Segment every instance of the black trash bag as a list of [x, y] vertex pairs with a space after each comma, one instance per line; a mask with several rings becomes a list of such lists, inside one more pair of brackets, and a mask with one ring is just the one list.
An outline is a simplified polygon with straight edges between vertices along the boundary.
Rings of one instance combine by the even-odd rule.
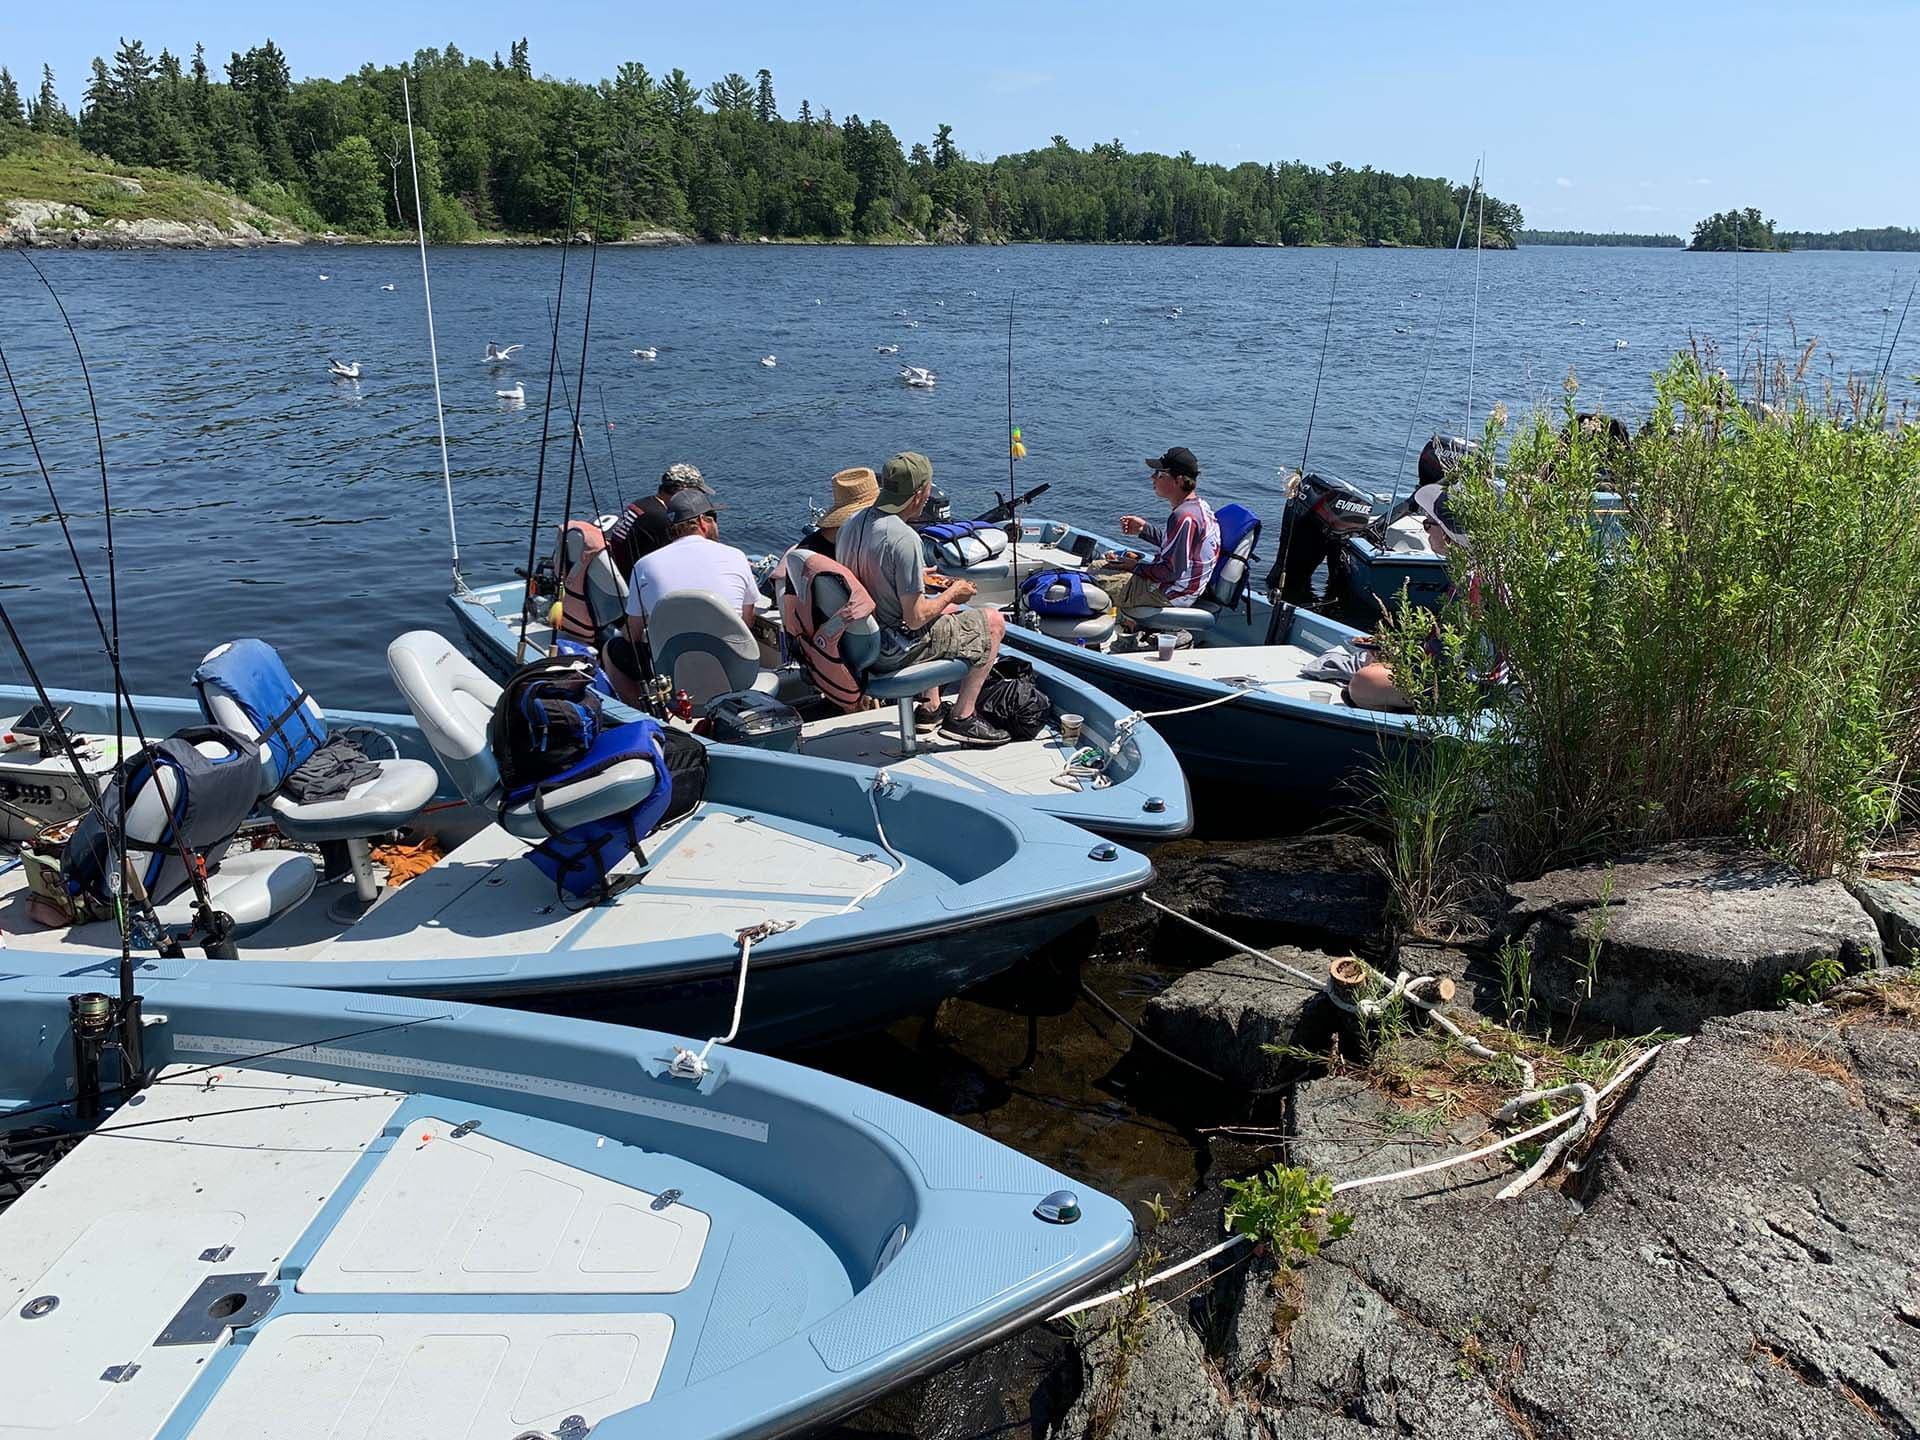
[[1031, 662], [1010, 655], [997, 661], [981, 692], [977, 712], [990, 723], [1006, 731], [1013, 740], [1023, 741], [1034, 739], [1045, 729], [1052, 716], [1052, 704], [1037, 682]]

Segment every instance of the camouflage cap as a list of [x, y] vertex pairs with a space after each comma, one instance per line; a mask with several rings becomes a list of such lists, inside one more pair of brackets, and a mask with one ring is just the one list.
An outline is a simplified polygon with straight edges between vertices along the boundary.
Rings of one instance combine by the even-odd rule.
[[711, 494], [711, 490], [705, 481], [701, 471], [694, 465], [684, 462], [678, 462], [669, 466], [662, 476], [659, 485], [660, 493], [671, 494], [682, 490], [695, 489]]

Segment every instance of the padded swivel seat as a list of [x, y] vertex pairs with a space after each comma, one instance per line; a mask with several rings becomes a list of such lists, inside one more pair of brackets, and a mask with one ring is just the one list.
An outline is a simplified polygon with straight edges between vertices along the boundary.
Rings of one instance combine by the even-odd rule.
[[432, 800], [440, 779], [428, 762], [402, 758], [374, 760], [378, 775], [353, 784], [344, 795], [303, 802], [284, 792], [289, 747], [283, 737], [291, 727], [288, 717], [264, 713], [258, 702], [242, 697], [231, 684], [237, 674], [267, 674], [278, 691], [300, 696], [294, 722], [304, 734], [324, 739], [329, 731], [324, 711], [304, 690], [297, 690], [275, 649], [262, 640], [242, 639], [217, 646], [204, 657], [193, 678], [202, 711], [210, 721], [258, 743], [261, 763], [261, 793], [280, 832], [292, 840], [320, 845], [328, 860], [329, 875], [352, 874], [357, 908], [364, 911], [379, 895], [371, 864], [369, 839], [406, 826]]
[[1159, 633], [1185, 631], [1197, 636], [1215, 628], [1219, 612], [1237, 607], [1244, 598], [1261, 526], [1257, 516], [1243, 506], [1232, 504], [1221, 506], [1215, 515], [1221, 529], [1222, 547], [1209, 581], [1189, 606], [1135, 607], [1124, 611], [1125, 618], [1144, 631]]
[[[903, 753], [910, 755], [917, 751], [913, 709], [916, 697], [924, 692], [960, 681], [970, 668], [963, 660], [941, 659], [909, 664], [886, 672], [872, 669], [882, 654], [881, 633], [878, 622], [870, 615], [848, 622], [841, 636], [841, 654], [866, 695], [875, 699], [897, 701]], [[813, 576], [815, 605], [829, 615], [846, 607], [851, 597], [843, 580], [837, 575], [826, 573]], [[805, 581], [797, 557], [788, 557], [790, 583], [799, 584]]]
[[[269, 849], [230, 852], [227, 839], [200, 848], [207, 871], [206, 886], [214, 910], [232, 918], [236, 937], [256, 931], [309, 898], [317, 883], [317, 870], [310, 856], [303, 853]], [[168, 815], [180, 813], [179, 781], [173, 770], [161, 765], [128, 805], [126, 834], [133, 846], [144, 846], [148, 857], [147, 890], [162, 925], [183, 931], [193, 924], [196, 894], [184, 862], [169, 841]], [[251, 765], [246, 752], [216, 739], [196, 739], [193, 747], [207, 759], [216, 763], [232, 758]]]
[[[541, 791], [538, 812], [530, 799], [505, 806], [500, 770], [489, 743], [489, 726], [502, 689], [448, 640], [433, 631], [417, 630], [404, 633], [389, 644], [388, 657], [390, 671], [428, 741], [466, 800], [492, 814], [509, 834], [536, 844], [557, 831], [632, 811], [648, 798], [657, 780], [652, 761], [643, 757], [619, 762], [571, 783], [551, 786]], [[603, 733], [595, 748], [620, 744], [629, 726], [618, 726]]]
[[691, 590], [668, 593], [655, 602], [645, 621], [656, 673], [669, 678], [676, 689], [686, 691], [696, 708], [722, 694], [750, 690], [775, 694], [780, 676], [761, 667], [759, 643], [736, 610], [710, 591]]

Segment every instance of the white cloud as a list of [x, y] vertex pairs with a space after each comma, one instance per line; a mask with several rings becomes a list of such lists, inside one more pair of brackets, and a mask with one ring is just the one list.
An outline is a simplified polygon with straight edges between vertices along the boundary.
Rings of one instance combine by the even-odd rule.
[[1562, 176], [1556, 178], [1555, 183], [1558, 188], [1572, 188], [1574, 184], [1573, 179]]
[[1697, 186], [1710, 186], [1713, 182], [1709, 177], [1698, 177], [1691, 182]]

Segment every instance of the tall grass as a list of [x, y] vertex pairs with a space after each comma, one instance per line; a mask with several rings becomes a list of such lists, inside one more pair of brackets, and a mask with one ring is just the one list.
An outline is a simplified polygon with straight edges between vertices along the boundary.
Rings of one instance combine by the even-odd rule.
[[[1439, 895], [1466, 881], [1465, 866], [1520, 874], [1607, 856], [1667, 839], [1740, 834], [1819, 874], [1844, 868], [1899, 815], [1920, 741], [1920, 429], [1889, 425], [1874, 397], [1814, 408], [1792, 382], [1775, 386], [1775, 405], [1746, 404], [1706, 355], [1682, 352], [1655, 381], [1654, 411], [1631, 444], [1618, 444], [1601, 425], [1575, 423], [1576, 382], [1569, 377], [1563, 415], [1536, 414], [1510, 436], [1490, 420], [1482, 453], [1451, 484], [1472, 539], [1470, 563], [1480, 578], [1478, 609], [1452, 601], [1437, 620], [1445, 642], [1437, 662], [1422, 643], [1432, 624], [1409, 612], [1383, 636], [1392, 661], [1434, 732], [1473, 735], [1470, 764], [1438, 746], [1424, 765], [1384, 759], [1377, 780], [1396, 892]], [[1434, 846], [1435, 831], [1483, 836], [1483, 849]], [[1506, 663], [1500, 684], [1465, 677], [1497, 655]], [[1596, 490], [1621, 493], [1617, 515], [1596, 516]], [[1505, 446], [1498, 486], [1488, 459]]]

